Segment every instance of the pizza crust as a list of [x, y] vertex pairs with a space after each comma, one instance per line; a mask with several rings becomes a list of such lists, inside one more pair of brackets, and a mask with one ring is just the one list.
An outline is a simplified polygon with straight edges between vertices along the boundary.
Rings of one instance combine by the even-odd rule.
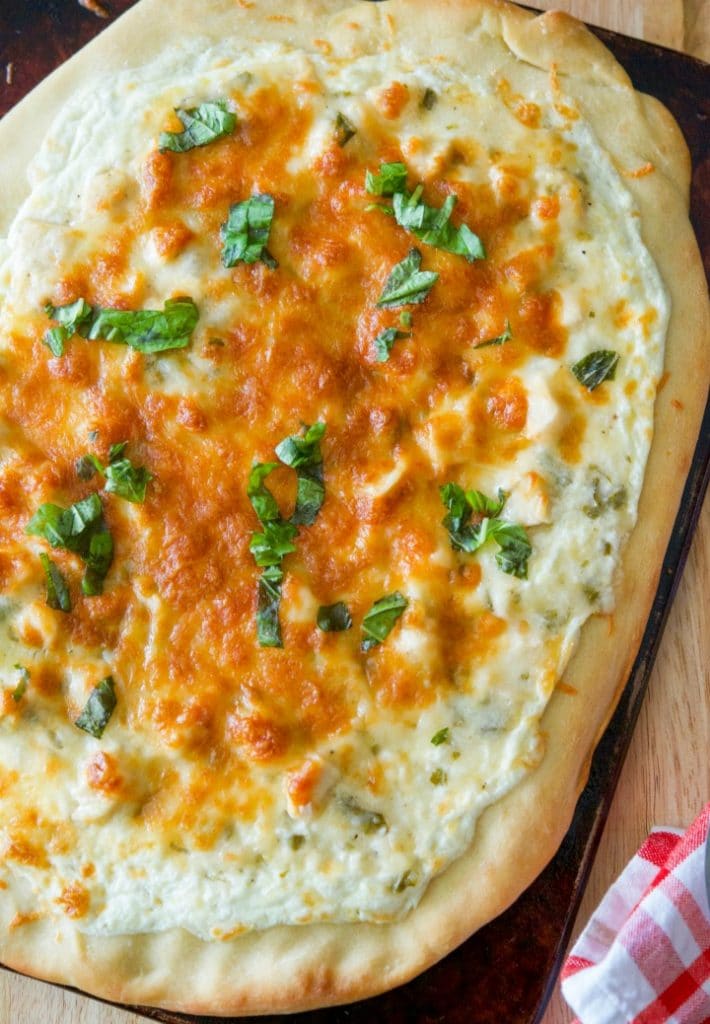
[[[302, 1010], [359, 999], [401, 984], [436, 961], [513, 902], [552, 857], [563, 838], [586, 778], [593, 749], [610, 717], [640, 643], [692, 455], [707, 395], [708, 311], [704, 277], [688, 217], [689, 158], [677, 126], [658, 102], [634, 92], [624, 71], [596, 38], [568, 15], [553, 13], [536, 18], [499, 0], [389, 0], [384, 5], [345, 4], [338, 0], [294, 0], [285, 19], [281, 0], [260, 0], [244, 8], [229, 0], [175, 0], [166, 21], [163, 0], [145, 0], [59, 70], [3, 120], [0, 130], [6, 184], [0, 199], [0, 233], [4, 232], [28, 189], [24, 171], [62, 104], [75, 90], [126, 66], [152, 60], [156, 45], [179, 47], [198, 21], [201, 34], [217, 41], [231, 36], [245, 46], [265, 31], [306, 48], [316, 46], [312, 26], [344, 59], [397, 41], [420, 50], [436, 45], [436, 53], [455, 66], [467, 60], [466, 40], [480, 30], [504, 40], [511, 53], [505, 72], [516, 86], [533, 68], [565, 76], [564, 92], [578, 100], [619, 169], [631, 171], [650, 161], [657, 171], [644, 177], [625, 179], [641, 213], [644, 238], [673, 300], [666, 358], [667, 381], [656, 402], [655, 433], [637, 523], [623, 556], [614, 614], [590, 620], [564, 678], [578, 695], [556, 690], [542, 720], [548, 747], [541, 766], [481, 816], [472, 848], [431, 884], [418, 907], [400, 923], [279, 927], [210, 944], [181, 930], [103, 939], [82, 934], [68, 921], [36, 921], [10, 928], [16, 909], [5, 895], [0, 900], [0, 958], [14, 969], [74, 986], [118, 1002], [155, 1004], [186, 1012], [230, 1015]], [[475, 52], [478, 62], [496, 59], [483, 43]]]

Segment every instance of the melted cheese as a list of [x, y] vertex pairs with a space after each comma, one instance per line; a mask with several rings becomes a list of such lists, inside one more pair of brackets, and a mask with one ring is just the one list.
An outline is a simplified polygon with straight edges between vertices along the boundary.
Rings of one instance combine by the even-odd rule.
[[[443, 66], [372, 57], [343, 64], [270, 45], [235, 59], [218, 50], [167, 59], [146, 74], [127, 73], [68, 107], [32, 167], [32, 191], [11, 228], [0, 273], [0, 683], [0, 875], [29, 913], [70, 914], [87, 933], [117, 934], [183, 927], [206, 939], [282, 923], [394, 919], [415, 905], [428, 883], [471, 843], [479, 814], [534, 768], [545, 751], [538, 723], [587, 616], [613, 607], [612, 581], [620, 547], [633, 524], [650, 437], [668, 308], [663, 286], [641, 239], [631, 198], [583, 118], [552, 94], [542, 74], [524, 100], [494, 74], [454, 81]], [[97, 488], [76, 478], [75, 459], [123, 440], [154, 476], [143, 505], [102, 497], [117, 553], [102, 597], [82, 598], [74, 582], [71, 614], [46, 607], [39, 555], [48, 545], [23, 531], [41, 501], [68, 504]], [[256, 571], [247, 546], [257, 523], [245, 492], [249, 469], [303, 422], [324, 421], [325, 505], [284, 562], [283, 651], [259, 648], [255, 637]], [[398, 316], [375, 305], [390, 270], [416, 242], [388, 217], [368, 208], [364, 171], [400, 158], [435, 206], [456, 194], [455, 223], [467, 222], [486, 242], [487, 259], [473, 263], [422, 244], [423, 266], [440, 278], [386, 364], [375, 361], [374, 337]], [[46, 301], [151, 309], [180, 294], [194, 298], [201, 316], [189, 348], [146, 357], [122, 346], [73, 338], [59, 360], [43, 346]], [[450, 547], [437, 486], [449, 480], [493, 494], [510, 493], [504, 516], [527, 527], [533, 548], [526, 581], [501, 572], [492, 545], [466, 556]], [[231, 204], [256, 192], [272, 193], [277, 206], [269, 246], [280, 266], [221, 266], [219, 231]], [[240, 119], [234, 135], [185, 154], [157, 153], [157, 133], [172, 126], [172, 106], [227, 96]], [[407, 611], [384, 643], [365, 655], [359, 650], [359, 625], [374, 600], [396, 589], [407, 595]], [[119, 703], [101, 740], [73, 726], [94, 684], [111, 673]], [[595, 348], [620, 352], [617, 378], [591, 393], [578, 386], [569, 366]], [[356, 625], [346, 633], [322, 633], [314, 624], [317, 607], [345, 600]], [[81, 570], [76, 556], [56, 550], [52, 556], [72, 582]], [[358, 132], [342, 149], [333, 132], [340, 111]], [[282, 508], [295, 500], [286, 471], [272, 477]], [[15, 702], [16, 663], [30, 670], [28, 692]], [[509, 320], [514, 339], [502, 346], [476, 346], [500, 333]], [[420, 105], [425, 88], [437, 93], [433, 110]], [[624, 488], [624, 503], [598, 501]]]

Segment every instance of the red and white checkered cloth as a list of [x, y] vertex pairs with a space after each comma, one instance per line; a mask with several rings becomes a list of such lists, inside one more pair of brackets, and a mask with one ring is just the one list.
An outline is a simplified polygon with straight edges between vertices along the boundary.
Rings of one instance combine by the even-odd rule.
[[705, 861], [710, 823], [710, 802], [686, 832], [670, 829], [655, 829], [601, 902], [573, 949], [562, 971], [562, 993], [579, 1020], [575, 1024], [710, 1024], [710, 920]]

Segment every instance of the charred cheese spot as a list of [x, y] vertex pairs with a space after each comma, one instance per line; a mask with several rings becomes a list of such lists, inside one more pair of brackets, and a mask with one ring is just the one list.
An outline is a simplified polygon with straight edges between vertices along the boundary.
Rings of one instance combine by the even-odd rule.
[[89, 893], [80, 883], [76, 882], [67, 886], [63, 891], [60, 897], [55, 900], [67, 917], [74, 919], [79, 919], [85, 916], [89, 909], [91, 900]]

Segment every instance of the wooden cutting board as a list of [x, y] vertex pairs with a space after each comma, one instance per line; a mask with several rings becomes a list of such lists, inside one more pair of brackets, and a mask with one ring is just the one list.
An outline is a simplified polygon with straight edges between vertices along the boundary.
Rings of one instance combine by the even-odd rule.
[[[706, 754], [710, 746], [710, 725], [706, 711], [710, 703], [710, 541], [710, 502], [706, 500], [680, 588], [669, 619], [648, 692], [579, 915], [577, 930], [585, 923], [598, 900], [655, 823], [686, 826], [710, 796], [710, 771]], [[564, 9], [588, 22], [710, 59], [710, 0], [546, 0], [528, 0], [538, 7]], [[0, 1024], [145, 1024], [143, 1018], [21, 976], [0, 972]], [[568, 1024], [573, 1018], [557, 990], [540, 1024]]]

